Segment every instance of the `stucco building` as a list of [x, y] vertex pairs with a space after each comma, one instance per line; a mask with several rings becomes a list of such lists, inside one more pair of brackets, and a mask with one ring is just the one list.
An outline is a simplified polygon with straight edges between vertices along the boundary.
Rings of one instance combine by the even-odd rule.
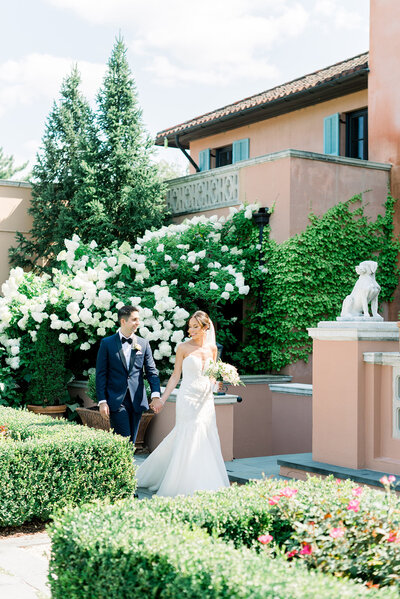
[[[263, 206], [274, 205], [275, 209], [271, 225], [271, 236], [279, 242], [305, 229], [310, 211], [320, 215], [337, 202], [346, 200], [362, 192], [367, 203], [367, 214], [373, 218], [381, 211], [389, 186], [395, 198], [400, 196], [400, 94], [396, 82], [400, 64], [400, 3], [396, 0], [371, 0], [370, 21], [370, 48], [367, 52], [205, 114], [159, 132], [155, 144], [177, 147], [190, 156], [190, 175], [169, 181], [167, 201], [176, 223], [193, 214], [206, 213], [226, 214], [230, 206], [240, 203], [257, 201]], [[395, 304], [391, 317], [396, 320], [399, 305]]]

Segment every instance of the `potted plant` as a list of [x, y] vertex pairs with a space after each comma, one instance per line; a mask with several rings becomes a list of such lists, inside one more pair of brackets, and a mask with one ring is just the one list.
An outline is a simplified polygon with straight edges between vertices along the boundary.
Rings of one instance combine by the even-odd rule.
[[[105, 430], [110, 430], [110, 423], [109, 418], [103, 417], [100, 413], [98, 406], [89, 408], [83, 407], [78, 407], [76, 411], [79, 415], [84, 425]], [[135, 444], [136, 452], [145, 451], [147, 450], [144, 440], [145, 434], [148, 426], [155, 414], [151, 411], [148, 411], [142, 414]], [[92, 401], [98, 403], [96, 391], [96, 374], [93, 370], [89, 376], [87, 387], [87, 394]], [[148, 383], [145, 379], [144, 383], [149, 394], [150, 388]]]
[[50, 415], [54, 417], [61, 417], [66, 413], [67, 407], [66, 402], [67, 398], [65, 357], [64, 348], [58, 338], [58, 333], [50, 328], [48, 321], [46, 320], [41, 325], [37, 332], [36, 340], [32, 354], [32, 360], [30, 365], [31, 373], [29, 384], [26, 394], [27, 408], [32, 412]]

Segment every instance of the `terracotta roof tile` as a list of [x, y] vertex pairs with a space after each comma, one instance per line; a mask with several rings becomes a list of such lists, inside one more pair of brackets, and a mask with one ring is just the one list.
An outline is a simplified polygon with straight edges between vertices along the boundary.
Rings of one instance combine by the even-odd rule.
[[271, 89], [238, 101], [218, 109], [189, 120], [183, 123], [164, 130], [157, 134], [156, 142], [162, 141], [165, 137], [177, 134], [205, 124], [206, 123], [210, 124], [214, 121], [226, 116], [240, 113], [240, 112], [250, 108], [255, 108], [277, 100], [287, 98], [294, 94], [315, 88], [319, 85], [332, 81], [338, 80], [358, 71], [365, 70], [368, 66], [368, 52], [367, 52], [354, 57], [319, 70], [284, 84], [275, 87]]

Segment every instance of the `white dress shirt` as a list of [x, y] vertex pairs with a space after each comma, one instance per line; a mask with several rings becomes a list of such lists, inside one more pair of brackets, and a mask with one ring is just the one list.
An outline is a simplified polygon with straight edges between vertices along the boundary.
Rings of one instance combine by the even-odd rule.
[[[136, 337], [134, 333], [128, 337], [125, 337], [122, 333], [120, 328], [118, 331], [120, 338], [125, 359], [127, 366], [129, 367], [131, 355], [132, 350], [137, 342]], [[154, 397], [160, 398], [160, 393], [156, 391], [151, 393], [151, 399], [156, 398]], [[132, 338], [132, 344], [126, 343], [122, 343], [123, 338]], [[106, 402], [105, 400], [98, 401], [99, 405]]]

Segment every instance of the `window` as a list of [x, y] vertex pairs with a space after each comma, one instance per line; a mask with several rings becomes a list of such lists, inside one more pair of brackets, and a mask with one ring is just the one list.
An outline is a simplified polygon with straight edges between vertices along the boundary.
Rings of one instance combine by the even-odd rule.
[[339, 155], [340, 151], [340, 117], [339, 113], [324, 118], [324, 153], [330, 155]]
[[249, 138], [234, 141], [231, 145], [227, 145], [222, 147], [210, 149], [206, 149], [199, 152], [198, 164], [201, 172], [204, 171], [236, 163], [243, 160], [247, 160], [249, 157]]
[[368, 160], [368, 112], [366, 108], [361, 110], [346, 114], [346, 156], [359, 159]]
[[232, 145], [231, 145], [223, 147], [219, 148], [218, 147], [215, 151], [216, 154], [215, 159], [215, 166], [218, 167], [225, 166], [231, 164], [232, 164]]
[[338, 156], [340, 155], [359, 159], [368, 160], [368, 110], [365, 108], [360, 110], [344, 114], [337, 113], [329, 116], [324, 119], [324, 153], [330, 155]]

